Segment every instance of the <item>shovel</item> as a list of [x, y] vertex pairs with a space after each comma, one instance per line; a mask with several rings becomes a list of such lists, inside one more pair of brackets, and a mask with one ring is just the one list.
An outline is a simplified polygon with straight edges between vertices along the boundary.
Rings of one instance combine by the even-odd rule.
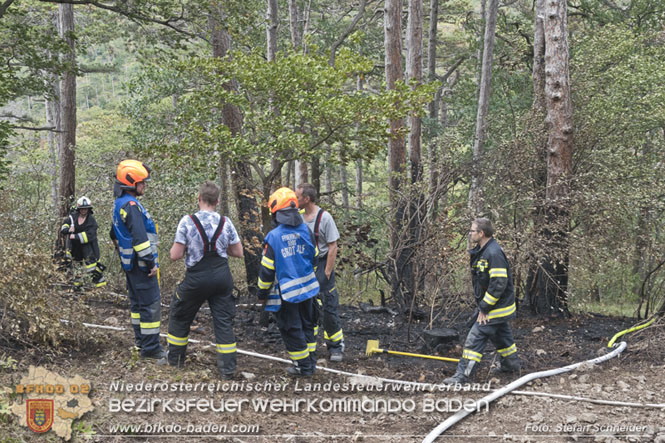
[[379, 340], [368, 340], [366, 350], [366, 355], [371, 355], [375, 353], [386, 353], [390, 354], [407, 356], [416, 357], [454, 362], [459, 362], [459, 359], [455, 358], [443, 357], [428, 355], [411, 353], [396, 351], [388, 350], [379, 348]]

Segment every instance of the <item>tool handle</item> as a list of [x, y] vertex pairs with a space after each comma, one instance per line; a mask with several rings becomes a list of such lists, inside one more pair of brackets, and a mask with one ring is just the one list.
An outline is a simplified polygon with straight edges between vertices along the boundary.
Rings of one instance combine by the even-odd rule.
[[426, 355], [411, 353], [396, 351], [387, 350], [383, 350], [384, 353], [394, 354], [399, 355], [424, 358], [454, 362], [459, 362], [459, 359], [454, 358], [434, 356]]

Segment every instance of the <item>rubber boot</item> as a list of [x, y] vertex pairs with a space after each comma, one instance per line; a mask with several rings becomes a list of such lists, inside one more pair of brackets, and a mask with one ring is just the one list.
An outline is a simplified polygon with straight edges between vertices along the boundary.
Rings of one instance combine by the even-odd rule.
[[519, 376], [521, 373], [521, 366], [519, 358], [517, 352], [507, 357], [500, 357], [500, 364], [499, 368], [495, 368], [491, 371], [491, 375], [517, 374]]
[[442, 383], [447, 385], [462, 384], [466, 383], [467, 381], [465, 374], [465, 372], [468, 360], [464, 359], [460, 359], [457, 366], [456, 371], [453, 376], [444, 379]]
[[167, 361], [169, 365], [180, 368], [184, 367], [185, 363], [186, 355], [186, 350], [187, 346], [174, 346], [169, 343], [169, 348], [167, 354]]
[[287, 374], [292, 376], [309, 377], [313, 375], [315, 371], [316, 362], [311, 355], [299, 361], [292, 366], [287, 369]]
[[217, 358], [217, 364], [220, 375], [223, 379], [229, 380], [234, 378], [236, 367], [236, 352], [224, 354], [218, 353]]
[[460, 359], [457, 369], [455, 373], [452, 377], [447, 378], [443, 380], [443, 384], [451, 385], [452, 384], [463, 384], [472, 382], [473, 375], [477, 369], [479, 363], [475, 361], [471, 360], [464, 359]]

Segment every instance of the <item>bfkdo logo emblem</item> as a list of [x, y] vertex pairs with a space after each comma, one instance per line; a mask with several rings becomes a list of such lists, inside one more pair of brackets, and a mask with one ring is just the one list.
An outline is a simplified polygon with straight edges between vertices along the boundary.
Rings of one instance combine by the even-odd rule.
[[54, 399], [26, 399], [27, 415], [27, 426], [33, 431], [37, 433], [43, 433], [48, 431], [52, 427], [54, 418]]

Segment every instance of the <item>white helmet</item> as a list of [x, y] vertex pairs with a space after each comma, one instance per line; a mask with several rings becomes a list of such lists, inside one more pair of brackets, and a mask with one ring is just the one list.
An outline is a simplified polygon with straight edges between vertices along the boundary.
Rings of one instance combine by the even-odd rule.
[[92, 209], [92, 203], [90, 199], [85, 196], [83, 196], [77, 200], [75, 209], [77, 210], [81, 209], [86, 208]]

